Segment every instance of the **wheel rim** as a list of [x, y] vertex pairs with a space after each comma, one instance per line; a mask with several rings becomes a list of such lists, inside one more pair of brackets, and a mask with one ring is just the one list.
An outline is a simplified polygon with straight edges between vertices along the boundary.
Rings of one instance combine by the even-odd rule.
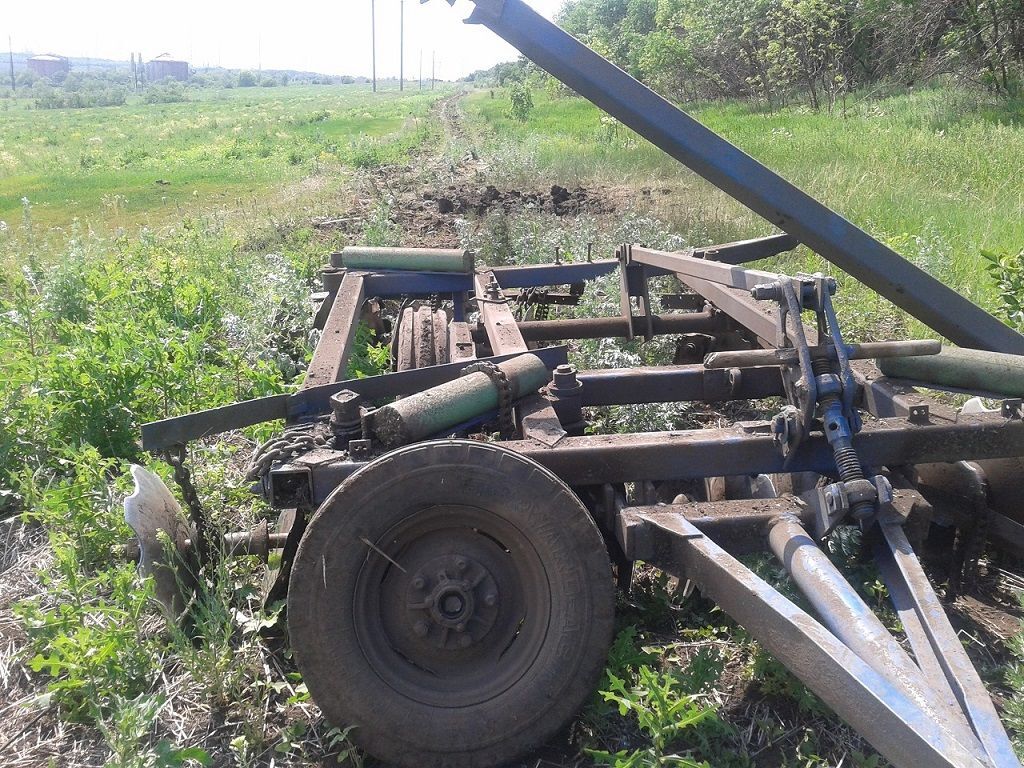
[[353, 627], [362, 653], [377, 676], [397, 693], [424, 704], [453, 708], [471, 706], [497, 697], [526, 675], [543, 646], [550, 618], [551, 602], [547, 571], [529, 539], [513, 524], [493, 512], [473, 506], [439, 505], [416, 510], [373, 542], [357, 576], [352, 606]]

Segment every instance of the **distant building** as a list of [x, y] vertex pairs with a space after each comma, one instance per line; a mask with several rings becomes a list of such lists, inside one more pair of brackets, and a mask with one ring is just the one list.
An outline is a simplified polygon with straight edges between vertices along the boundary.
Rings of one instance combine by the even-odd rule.
[[185, 61], [174, 59], [167, 52], [149, 61], [146, 66], [146, 78], [151, 82], [163, 80], [169, 77], [179, 81], [187, 81], [189, 77], [189, 64]]
[[50, 78], [65, 75], [70, 71], [70, 64], [68, 58], [52, 54], [45, 54], [31, 57], [27, 59], [27, 66], [30, 71], [40, 76]]

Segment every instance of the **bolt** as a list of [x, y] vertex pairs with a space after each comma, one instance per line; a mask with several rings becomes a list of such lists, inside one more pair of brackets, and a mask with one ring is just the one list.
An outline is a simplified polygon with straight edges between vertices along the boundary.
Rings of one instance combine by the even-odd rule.
[[460, 623], [455, 626], [455, 627], [456, 632], [463, 633], [466, 629], [466, 624], [464, 623]]
[[573, 365], [563, 364], [555, 368], [553, 374], [553, 383], [555, 388], [564, 389], [573, 389], [578, 385], [577, 370]]
[[449, 595], [444, 600], [442, 607], [443, 612], [454, 617], [462, 611], [464, 607], [464, 601], [457, 595]]
[[441, 571], [436, 574], [436, 580], [440, 582], [444, 582], [448, 581], [448, 577], [445, 571]]
[[422, 590], [425, 586], [425, 579], [421, 576], [418, 575], [413, 578], [412, 583], [413, 587], [418, 590]]
[[486, 293], [488, 298], [495, 299], [499, 298], [501, 291], [500, 286], [496, 278], [492, 275], [486, 285]]
[[420, 637], [426, 636], [429, 631], [429, 625], [425, 620], [421, 620], [416, 622], [413, 628], [416, 635]]
[[495, 606], [497, 601], [497, 595], [491, 591], [484, 596], [484, 602], [486, 606], [491, 607]]
[[766, 301], [778, 300], [781, 295], [781, 292], [777, 283], [756, 285], [751, 291], [752, 296], [755, 300]]
[[467, 563], [466, 559], [462, 557], [455, 558], [454, 564], [457, 571], [460, 572], [464, 571], [467, 567]]

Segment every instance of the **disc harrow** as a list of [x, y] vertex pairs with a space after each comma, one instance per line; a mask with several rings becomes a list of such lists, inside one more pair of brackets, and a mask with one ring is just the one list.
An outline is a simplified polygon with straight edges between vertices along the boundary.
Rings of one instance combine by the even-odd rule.
[[[281, 518], [275, 528], [227, 535], [225, 552], [276, 553], [265, 592], [287, 599], [289, 634], [299, 669], [325, 715], [375, 755], [401, 766], [491, 766], [523, 756], [566, 725], [595, 687], [611, 640], [616, 588], [628, 590], [634, 564], [641, 561], [677, 576], [716, 602], [896, 767], [1021, 768], [993, 705], [915, 551], [948, 539], [952, 590], [966, 580], [985, 549], [1024, 556], [1024, 522], [1017, 489], [1024, 446], [1021, 398], [1023, 337], [697, 123], [517, 0], [477, 0], [474, 17], [566, 84], [779, 227], [778, 235], [672, 253], [627, 243], [610, 258], [559, 256], [555, 263], [488, 268], [466, 251], [352, 248], [332, 255], [323, 272], [324, 300], [316, 315], [322, 335], [300, 390], [146, 424], [142, 440], [149, 451], [177, 450], [189, 441], [279, 418], [287, 429], [253, 460], [251, 476]], [[849, 343], [832, 306], [838, 283], [826, 274], [776, 274], [748, 264], [805, 245], [894, 302], [960, 350], [931, 339]], [[140, 536], [143, 572], [156, 574], [159, 599], [175, 614], [187, 604], [188, 580], [168, 578], [168, 553], [190, 563], [192, 533], [157, 478], [140, 473], [129, 520]], [[594, 434], [594, 410], [608, 405], [768, 400], [769, 418], [706, 429]], [[893, 637], [825, 554], [828, 539], [854, 530], [880, 572], [907, 641]], [[676, 340], [676, 361], [655, 367], [580, 369], [573, 342], [593, 338], [651, 340], [662, 335]], [[345, 379], [360, 322], [395, 350], [395, 369], [372, 377]], [[739, 559], [756, 551], [775, 554], [811, 607], [805, 611], [767, 584]], [[621, 311], [613, 317], [578, 317], [576, 307], [595, 279], [618, 279]], [[924, 394], [927, 389], [968, 393], [998, 402], [994, 409], [977, 400], [958, 410]], [[676, 286], [670, 295], [652, 296], [654, 284]]]

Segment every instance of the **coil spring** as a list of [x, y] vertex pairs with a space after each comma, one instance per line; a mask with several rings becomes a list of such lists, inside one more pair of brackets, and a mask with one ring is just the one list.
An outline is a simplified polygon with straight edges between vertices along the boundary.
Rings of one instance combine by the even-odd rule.
[[[842, 482], [847, 482], [866, 479], [857, 451], [851, 446], [837, 446], [833, 445], [833, 452], [839, 478]], [[874, 505], [868, 501], [861, 501], [856, 503], [850, 508], [855, 519], [865, 519], [873, 513]], [[833, 371], [831, 362], [824, 358], [814, 358], [812, 362], [812, 371], [815, 377], [825, 375], [831, 375]], [[840, 401], [837, 395], [829, 395], [821, 400], [824, 409]]]

